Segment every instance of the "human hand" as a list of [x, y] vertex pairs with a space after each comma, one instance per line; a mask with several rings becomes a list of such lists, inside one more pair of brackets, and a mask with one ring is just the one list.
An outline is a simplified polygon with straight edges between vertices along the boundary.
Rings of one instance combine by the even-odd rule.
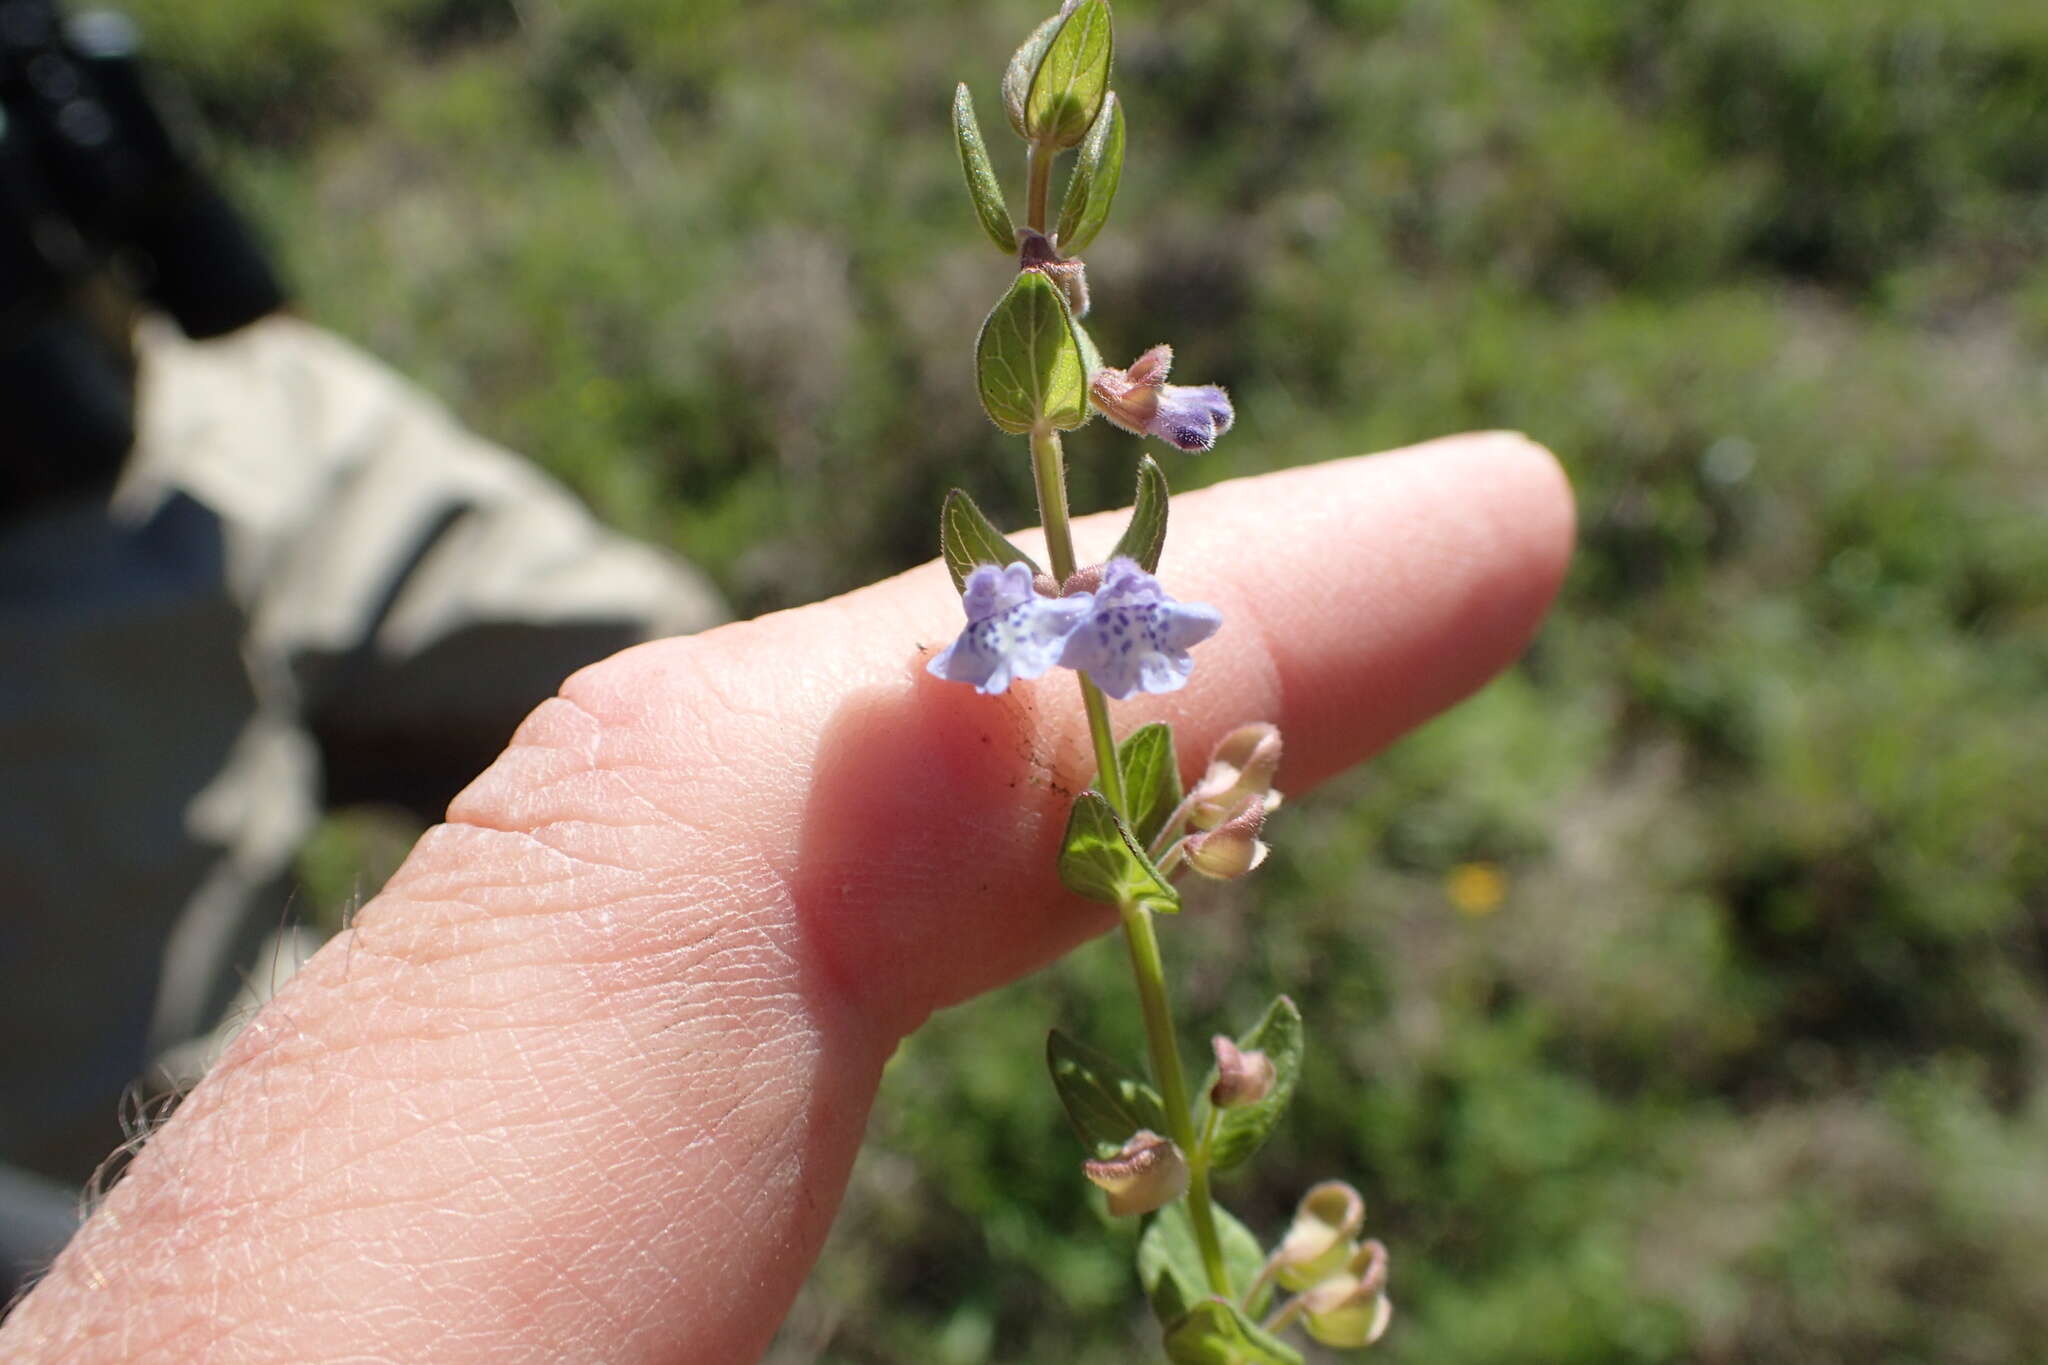
[[[754, 1359], [770, 1340], [833, 1218], [885, 1059], [930, 1012], [1016, 977], [1115, 922], [1109, 909], [1064, 893], [1051, 874], [1071, 797], [1093, 768], [1084, 722], [1052, 678], [991, 698], [929, 678], [921, 662], [958, 629], [959, 604], [942, 568], [929, 566], [830, 602], [628, 651], [574, 675], [424, 838], [384, 891], [248, 1025], [0, 1331], [0, 1354], [13, 1361], [340, 1360], [732, 1361]], [[1521, 651], [1561, 579], [1573, 531], [1570, 496], [1552, 460], [1519, 437], [1485, 434], [1238, 482], [1177, 498], [1168, 561], [1179, 592], [1220, 606], [1227, 623], [1185, 691], [1130, 704], [1129, 724], [1170, 716], [1192, 755], [1248, 715], [1273, 718], [1288, 735], [1281, 785], [1292, 793], [1357, 761], [1474, 688]], [[1106, 551], [1115, 519], [1079, 522], [1083, 547]]]

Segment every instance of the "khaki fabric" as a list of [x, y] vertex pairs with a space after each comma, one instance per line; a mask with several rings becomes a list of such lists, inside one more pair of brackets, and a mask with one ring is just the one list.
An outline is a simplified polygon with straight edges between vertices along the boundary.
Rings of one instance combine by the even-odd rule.
[[49, 504], [0, 529], [0, 1157], [74, 1179], [105, 1153], [79, 1134], [109, 1131], [117, 1099], [154, 1056], [209, 1029], [261, 942], [287, 920], [290, 861], [330, 798], [395, 800], [428, 809], [447, 799], [573, 669], [647, 637], [701, 630], [724, 616], [715, 592], [687, 565], [600, 527], [567, 492], [531, 466], [465, 431], [415, 389], [338, 339], [285, 315], [198, 345], [157, 321], [138, 329], [137, 447], [111, 501]]

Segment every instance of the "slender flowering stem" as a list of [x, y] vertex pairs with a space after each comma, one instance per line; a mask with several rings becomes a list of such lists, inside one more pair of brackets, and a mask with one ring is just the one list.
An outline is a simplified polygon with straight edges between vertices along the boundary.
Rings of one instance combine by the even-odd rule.
[[[994, 695], [1063, 667], [1076, 673], [1097, 768], [1091, 789], [1074, 796], [1058, 867], [1074, 892], [1117, 907], [1145, 1031], [1150, 1088], [1055, 1031], [1046, 1051], [1054, 1084], [1090, 1154], [1082, 1173], [1107, 1192], [1112, 1216], [1140, 1215], [1185, 1200], [1186, 1232], [1155, 1222], [1139, 1240], [1140, 1266], [1166, 1265], [1176, 1291], [1156, 1300], [1174, 1359], [1238, 1357], [1260, 1335], [1249, 1314], [1302, 1251], [1285, 1243], [1235, 1287], [1220, 1233], [1227, 1229], [1240, 1247], [1247, 1234], [1211, 1196], [1223, 1135], [1235, 1160], [1263, 1141], [1295, 1086], [1301, 1058], [1300, 1012], [1282, 995], [1252, 1035], [1263, 1049], [1240, 1056], [1220, 1033], [1214, 1038], [1228, 1089], [1192, 1093], [1175, 1026], [1156, 917], [1181, 906], [1173, 882], [1185, 872], [1222, 880], [1248, 873], [1266, 853], [1259, 835], [1281, 750], [1275, 725], [1244, 724], [1217, 744], [1201, 783], [1180, 788], [1172, 730], [1150, 725], [1132, 741], [1132, 773], [1123, 773], [1109, 701], [1178, 691], [1190, 681], [1193, 649], [1223, 625], [1215, 605], [1175, 599], [1155, 575], [1164, 531], [1165, 479], [1155, 462], [1141, 456], [1138, 495], [1118, 550], [1081, 574], [1072, 527], [1061, 433], [1098, 413], [1120, 429], [1188, 451], [1208, 450], [1235, 422], [1229, 395], [1216, 384], [1167, 384], [1173, 348], [1156, 344], [1122, 369], [1106, 365], [1078, 319], [1090, 311], [1081, 252], [1100, 230], [1123, 171], [1124, 125], [1110, 80], [1110, 0], [1065, 0], [1014, 55], [1003, 82], [1008, 118], [1026, 144], [1025, 213], [1017, 220], [986, 154], [964, 83], [954, 97], [954, 136], [977, 219], [1017, 272], [976, 339], [976, 378], [983, 407], [1000, 430], [1027, 436], [1049, 571], [1042, 575], [960, 489], [947, 494], [940, 545], [968, 618], [957, 639], [926, 662], [928, 673]], [[1266, 1320], [1272, 1330], [1309, 1316], [1312, 1336], [1362, 1345], [1386, 1325], [1380, 1281], [1347, 1270], [1284, 1302]], [[1325, 1181], [1304, 1196], [1295, 1223], [1333, 1238], [1314, 1264], [1373, 1252], [1384, 1276], [1384, 1248], [1356, 1238], [1364, 1203], [1347, 1184]], [[1052, 167], [1061, 150], [1079, 148], [1061, 203], [1062, 242], [1048, 238]], [[1110, 1094], [1128, 1084], [1143, 1092], [1142, 1118]], [[1176, 791], [1174, 807], [1162, 822], [1157, 808]], [[1251, 1346], [1262, 1360], [1292, 1353]]]
[[1277, 1309], [1273, 1311], [1261, 1325], [1264, 1330], [1270, 1333], [1278, 1333], [1293, 1323], [1300, 1315], [1306, 1306], [1306, 1301], [1304, 1295], [1297, 1295], [1288, 1299]]
[[[1231, 1291], [1211, 1206], [1206, 1155], [1197, 1145], [1188, 1093], [1166, 990], [1164, 965], [1150, 910], [1141, 905], [1121, 906], [1121, 918], [1140, 999], [1154, 1078], [1161, 1091], [1172, 1138], [1189, 1164], [1188, 1200], [1191, 1220], [1212, 1291], [1227, 1297]], [[1042, 423], [1032, 431], [1030, 440], [1036, 486], [1053, 577], [1063, 582], [1075, 572], [1076, 564], [1065, 486], [1063, 453], [1057, 431]], [[1098, 785], [1119, 814], [1128, 814], [1105, 699], [1092, 682], [1082, 675], [1080, 681], [1098, 761]]]
[[1040, 513], [1045, 533], [1052, 578], [1063, 584], [1074, 574], [1077, 566], [1071, 531], [1065, 483], [1063, 454], [1057, 430], [1041, 422], [1030, 434], [1032, 460]]
[[[1063, 584], [1077, 569], [1076, 557], [1072, 539], [1065, 484], [1063, 451], [1057, 430], [1041, 425], [1031, 433], [1031, 453], [1042, 522], [1046, 537], [1052, 576]], [[1098, 688], [1083, 674], [1077, 673], [1096, 755], [1100, 790], [1119, 813], [1126, 813], [1126, 804], [1106, 702]]]
[[1248, 1308], [1257, 1298], [1261, 1290], [1273, 1279], [1279, 1264], [1279, 1250], [1277, 1249], [1266, 1259], [1259, 1272], [1242, 1292], [1239, 1301], [1241, 1305]]
[[1130, 960], [1140, 997], [1154, 1079], [1158, 1085], [1174, 1143], [1182, 1150], [1190, 1171], [1187, 1198], [1191, 1221], [1211, 1291], [1228, 1298], [1232, 1292], [1223, 1259], [1210, 1196], [1206, 1152], [1197, 1146], [1188, 1091], [1176, 1041], [1164, 976], [1164, 967], [1151, 911], [1141, 904], [1125, 904], [1120, 910]]
[[1199, 792], [1191, 791], [1186, 794], [1181, 802], [1168, 816], [1147, 851], [1156, 862], [1161, 859], [1180, 834], [1183, 826], [1193, 813], [1199, 797]]
[[1033, 140], [1027, 147], [1028, 186], [1027, 221], [1030, 228], [1041, 233], [1046, 231], [1050, 176], [1050, 172], [1055, 153], [1053, 148]]
[[1127, 801], [1106, 702], [1099, 688], [1084, 675], [1077, 674], [1097, 756], [1098, 783], [1115, 810], [1128, 818]]

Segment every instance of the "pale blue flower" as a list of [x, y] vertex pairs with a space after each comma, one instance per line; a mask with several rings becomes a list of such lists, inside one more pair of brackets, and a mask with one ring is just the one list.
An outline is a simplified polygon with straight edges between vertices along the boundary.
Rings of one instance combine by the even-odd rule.
[[1069, 635], [1087, 615], [1093, 599], [1085, 593], [1050, 599], [1034, 591], [1032, 569], [1021, 561], [1000, 569], [990, 564], [977, 566], [964, 583], [963, 602], [969, 622], [954, 642], [926, 664], [929, 672], [940, 679], [972, 683], [980, 693], [1000, 694], [1014, 681], [1037, 678], [1058, 664]]
[[1164, 384], [1157, 390], [1157, 409], [1144, 424], [1144, 430], [1184, 451], [1206, 451], [1213, 446], [1217, 438], [1229, 430], [1234, 420], [1234, 411], [1225, 391], [1216, 385], [1186, 386]]
[[1122, 556], [1109, 560], [1088, 614], [1070, 634], [1058, 663], [1085, 673], [1108, 697], [1121, 700], [1136, 692], [1165, 693], [1184, 687], [1194, 664], [1187, 650], [1214, 633], [1221, 626], [1221, 613], [1208, 604], [1179, 602], [1166, 595], [1158, 580], [1130, 559]]

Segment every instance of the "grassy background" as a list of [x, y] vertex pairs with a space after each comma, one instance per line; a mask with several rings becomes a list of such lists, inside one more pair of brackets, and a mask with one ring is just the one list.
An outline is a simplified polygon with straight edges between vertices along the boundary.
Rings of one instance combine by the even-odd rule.
[[[1181, 486], [1483, 426], [1521, 427], [1560, 451], [1579, 489], [1584, 542], [1562, 607], [1526, 662], [1475, 701], [1279, 820], [1272, 870], [1172, 928], [1191, 1027], [1249, 1022], [1276, 982], [1297, 995], [1312, 1028], [1305, 1096], [1256, 1172], [1223, 1197], [1269, 1236], [1308, 1181], [1348, 1172], [1395, 1252], [1393, 1362], [2048, 1361], [2048, 855], [2041, 840], [2048, 767], [2048, 7], [1997, 0], [1181, 0], [1129, 0], [1118, 8], [1132, 159], [1110, 229], [1091, 254], [1096, 334], [1112, 357], [1170, 338], [1187, 376], [1231, 385], [1241, 421], [1217, 453], [1170, 466]], [[696, 558], [747, 612], [810, 599], [930, 556], [937, 494], [965, 481], [1001, 521], [1031, 520], [1026, 470], [974, 405], [967, 350], [1005, 272], [970, 220], [946, 128], [952, 82], [969, 78], [995, 137], [995, 78], [1042, 5], [656, 0], [146, 0], [138, 15], [203, 114], [229, 179], [277, 243], [310, 313], [423, 381], [479, 429], [542, 462], [617, 523]], [[1105, 1223], [1079, 1180], [1038, 1061], [1048, 1023], [1136, 1051], [1116, 947], [1104, 943], [1016, 989], [939, 1019], [896, 1059], [838, 1233], [776, 1348], [776, 1361], [1126, 1361], [1152, 1340], [1127, 1272], [1130, 1230]], [[1077, 503], [1107, 506], [1127, 489], [1129, 446], [1098, 426], [1073, 441]], [[333, 885], [370, 838], [325, 840], [311, 870]]]

